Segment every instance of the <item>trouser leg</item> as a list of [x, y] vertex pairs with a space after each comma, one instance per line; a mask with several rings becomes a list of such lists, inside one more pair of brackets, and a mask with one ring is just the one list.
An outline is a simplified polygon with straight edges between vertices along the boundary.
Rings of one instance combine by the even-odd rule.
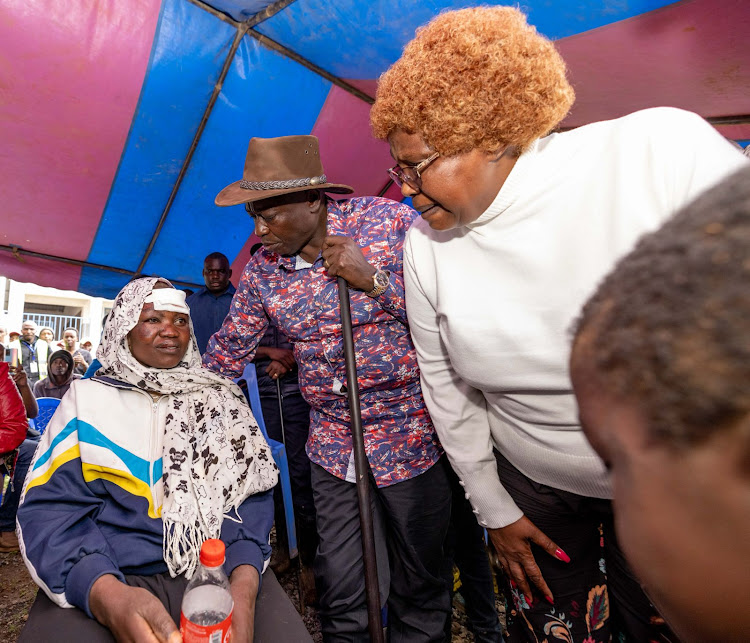
[[445, 625], [451, 611], [449, 586], [446, 581], [444, 546], [450, 519], [451, 493], [446, 469], [448, 462], [444, 458], [420, 475], [400, 483], [379, 489], [386, 525], [391, 574], [390, 594], [388, 603], [390, 642], [395, 643], [445, 641]]
[[601, 535], [601, 515], [590, 510], [586, 498], [537, 483], [526, 477], [501, 455], [495, 452], [499, 476], [503, 484], [525, 516], [569, 555], [571, 563], [563, 563], [532, 543], [532, 552], [539, 568], [554, 597], [554, 605], [550, 605], [535, 586], [531, 584], [533, 596], [530, 605], [517, 587], [506, 587], [506, 595], [509, 599], [507, 615], [509, 642], [526, 641], [533, 643], [549, 638], [551, 633], [571, 643], [604, 643], [610, 640], [609, 600], [606, 575], [603, 568], [603, 543]]
[[0, 509], [0, 532], [11, 532], [15, 531], [16, 525], [16, 515], [25, 478], [33, 458], [36, 448], [39, 443], [39, 437], [25, 439], [19, 448], [18, 454], [7, 494], [3, 499], [3, 503]]
[[[109, 630], [77, 608], [67, 609], [57, 606], [40, 590], [29, 614], [29, 618], [18, 640], [24, 643], [35, 643], [50, 641], [58, 643], [113, 643], [115, 639]], [[254, 639], [255, 643], [304, 642], [312, 640], [296, 610], [270, 569], [264, 575], [255, 608], [255, 634]], [[179, 628], [181, 605], [187, 581], [183, 575], [172, 579], [168, 573], [149, 576], [126, 575], [126, 583], [131, 586], [146, 589], [159, 599]]]
[[479, 525], [455, 473], [450, 468], [448, 472], [451, 485], [452, 499], [450, 538], [452, 557], [459, 571], [461, 584], [460, 592], [464, 599], [468, 623], [478, 643], [502, 643], [503, 639], [502, 628], [499, 621], [495, 599], [493, 577], [486, 549], [483, 528]]
[[39, 590], [29, 613], [27, 621], [18, 639], [18, 643], [39, 643], [43, 641], [54, 641], [58, 643], [114, 643], [115, 639], [108, 629], [89, 617], [82, 611], [76, 608], [66, 609], [59, 607], [46, 596], [43, 591]]
[[[319, 540], [318, 549], [314, 565], [323, 638], [326, 643], [365, 643], [369, 641], [367, 611], [359, 513], [356, 485], [335, 477], [316, 464], [311, 464], [312, 484]], [[381, 604], [386, 603], [390, 578], [382, 512], [374, 488], [371, 498]]]

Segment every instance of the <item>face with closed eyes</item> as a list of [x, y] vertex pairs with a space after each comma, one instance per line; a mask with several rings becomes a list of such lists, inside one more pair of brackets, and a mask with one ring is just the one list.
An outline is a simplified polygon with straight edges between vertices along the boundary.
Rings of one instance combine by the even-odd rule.
[[[514, 164], [516, 159], [502, 150], [497, 153], [490, 153], [476, 149], [449, 157], [439, 156], [420, 172], [422, 186], [418, 190], [406, 183], [401, 186], [403, 195], [412, 198], [413, 206], [434, 230], [447, 230], [474, 222], [493, 202]], [[410, 134], [398, 129], [388, 137], [392, 157], [400, 167], [414, 167], [432, 155], [434, 151], [419, 134]]]
[[128, 335], [128, 341], [132, 355], [142, 364], [149, 367], [166, 369], [173, 368], [179, 364], [188, 349], [191, 339], [189, 315], [184, 313], [161, 310], [155, 310], [153, 304], [145, 303], [141, 311], [138, 322]]

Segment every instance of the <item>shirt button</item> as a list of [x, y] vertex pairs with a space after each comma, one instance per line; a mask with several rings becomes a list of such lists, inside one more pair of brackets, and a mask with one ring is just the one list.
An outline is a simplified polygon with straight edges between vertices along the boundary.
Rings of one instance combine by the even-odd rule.
[[470, 499], [470, 495], [467, 491], [467, 493], [465, 493], [465, 497], [468, 501]]
[[479, 511], [477, 509], [473, 509], [473, 513], [476, 515], [479, 515]]
[[481, 526], [485, 527], [487, 526], [487, 522], [484, 520], [480, 520], [479, 523]]
[[459, 484], [463, 487], [465, 487], [465, 483], [461, 480], [459, 480]]

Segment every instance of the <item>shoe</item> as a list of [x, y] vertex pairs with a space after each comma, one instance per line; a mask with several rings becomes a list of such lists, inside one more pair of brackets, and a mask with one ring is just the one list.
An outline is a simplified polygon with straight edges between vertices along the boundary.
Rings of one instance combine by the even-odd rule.
[[15, 532], [0, 532], [0, 553], [7, 553], [19, 551], [19, 544], [18, 539]]
[[314, 575], [312, 568], [300, 562], [298, 582], [301, 606], [301, 610], [303, 614], [306, 607], [318, 607], [317, 595]]

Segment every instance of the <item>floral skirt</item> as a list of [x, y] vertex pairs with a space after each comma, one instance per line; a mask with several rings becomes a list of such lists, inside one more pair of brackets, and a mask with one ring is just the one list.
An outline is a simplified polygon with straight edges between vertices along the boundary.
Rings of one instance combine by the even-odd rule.
[[628, 567], [615, 537], [611, 502], [604, 500], [584, 497], [534, 482], [521, 473], [506, 459], [495, 451], [501, 481], [519, 507], [532, 522], [570, 556], [571, 563], [561, 562], [536, 545], [532, 545], [532, 552], [541, 571], [554, 596], [554, 604], [550, 604], [532, 584], [533, 595], [530, 604], [513, 582], [506, 582], [508, 643], [603, 643], [611, 641], [618, 643], [678, 642], [677, 638], [660, 617]]

